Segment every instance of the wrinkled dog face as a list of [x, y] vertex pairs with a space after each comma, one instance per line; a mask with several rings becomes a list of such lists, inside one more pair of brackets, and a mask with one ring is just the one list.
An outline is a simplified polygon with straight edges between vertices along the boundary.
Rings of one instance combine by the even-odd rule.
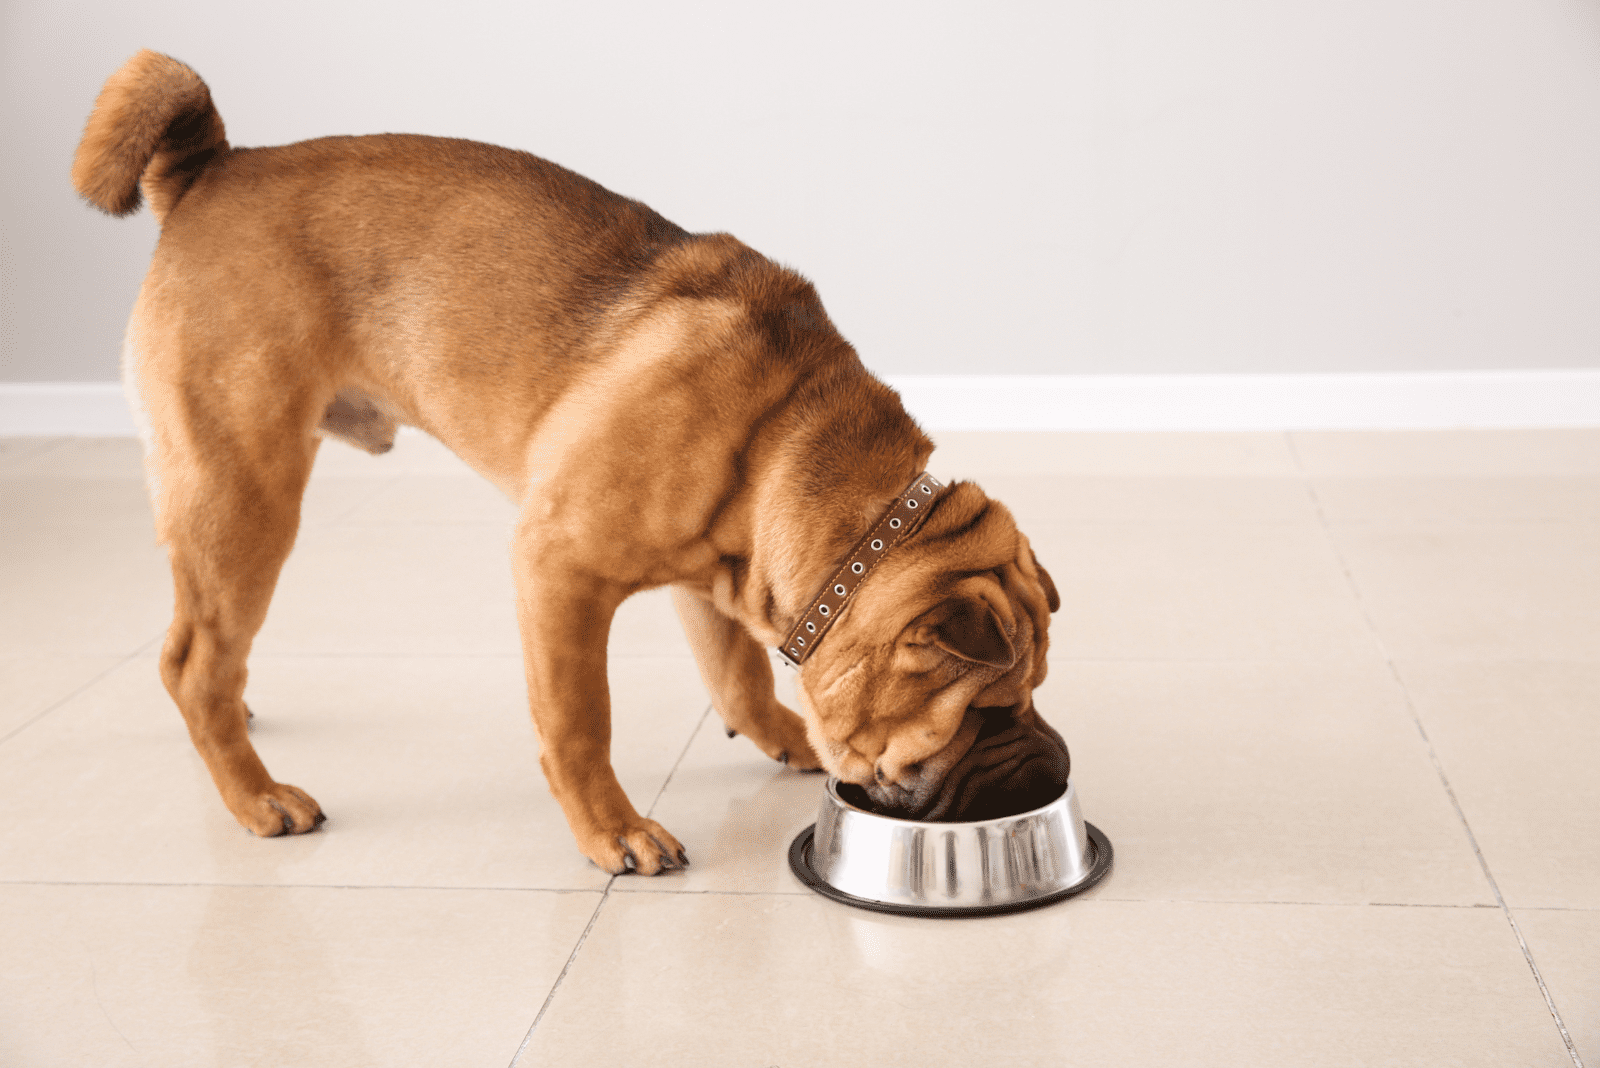
[[829, 772], [864, 789], [876, 809], [909, 819], [987, 819], [1033, 808], [1053, 800], [1065, 786], [1069, 760], [1060, 736], [1037, 715], [1030, 695], [1045, 678], [1049, 615], [1060, 606], [1055, 589], [1007, 510], [969, 482], [949, 487], [910, 542], [886, 557], [807, 663], [797, 687], [813, 745]]

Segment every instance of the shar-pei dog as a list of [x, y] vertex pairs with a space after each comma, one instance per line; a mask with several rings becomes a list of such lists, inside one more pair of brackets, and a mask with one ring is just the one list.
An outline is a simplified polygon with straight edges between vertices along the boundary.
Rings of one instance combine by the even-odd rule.
[[[273, 778], [251, 744], [244, 695], [247, 656], [297, 532], [302, 496], [323, 436], [382, 454], [404, 424], [436, 437], [519, 506], [511, 553], [526, 677], [543, 770], [581, 851], [604, 871], [655, 874], [689, 863], [679, 839], [632, 805], [609, 764], [608, 630], [616, 608], [633, 593], [667, 584], [718, 714], [771, 758], [861, 785], [882, 810], [920, 819], [990, 818], [1048, 802], [1066, 785], [1068, 751], [1031, 702], [1046, 670], [1047, 628], [1058, 594], [1007, 509], [970, 483], [940, 484], [924, 471], [934, 445], [834, 327], [809, 282], [724, 233], [690, 234], [643, 205], [534, 155], [470, 141], [397, 135], [327, 137], [281, 147], [233, 148], [204, 82], [185, 64], [145, 50], [112, 75], [94, 105], [72, 168], [75, 189], [95, 207], [122, 216], [148, 200], [162, 231], [128, 327], [123, 372], [141, 421], [157, 535], [168, 548], [176, 608], [160, 657], [160, 674], [229, 811], [256, 835], [310, 832], [325, 818], [308, 792]], [[796, 664], [799, 715], [776, 700], [768, 646]]]

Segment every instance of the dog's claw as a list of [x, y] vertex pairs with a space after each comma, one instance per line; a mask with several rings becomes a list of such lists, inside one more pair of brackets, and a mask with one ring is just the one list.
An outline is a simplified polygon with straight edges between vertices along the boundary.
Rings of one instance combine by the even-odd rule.
[[789, 762], [789, 755], [787, 750], [780, 752], [780, 753], [777, 759], [780, 764], [787, 765]]
[[738, 732], [734, 728], [729, 727], [725, 728], [726, 736], [730, 739], [736, 737]]
[[319, 826], [326, 822], [328, 818], [326, 814], [318, 810], [313, 821], [313, 826]]
[[688, 867], [690, 863], [688, 858], [684, 850], [680, 849], [677, 855], [679, 861], [683, 867]]

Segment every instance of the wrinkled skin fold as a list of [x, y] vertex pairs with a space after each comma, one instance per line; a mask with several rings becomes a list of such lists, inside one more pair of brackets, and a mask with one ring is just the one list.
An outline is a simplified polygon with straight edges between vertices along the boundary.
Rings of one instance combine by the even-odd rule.
[[940, 780], [933, 792], [920, 794], [896, 784], [870, 783], [863, 787], [845, 787], [847, 799], [867, 810], [899, 818], [933, 822], [969, 822], [1002, 818], [1039, 808], [1057, 799], [1066, 790], [1070, 769], [1070, 755], [1061, 735], [1040, 716], [1030, 701], [1027, 705], [1004, 708], [968, 708], [958, 739], [971, 734], [971, 743]]

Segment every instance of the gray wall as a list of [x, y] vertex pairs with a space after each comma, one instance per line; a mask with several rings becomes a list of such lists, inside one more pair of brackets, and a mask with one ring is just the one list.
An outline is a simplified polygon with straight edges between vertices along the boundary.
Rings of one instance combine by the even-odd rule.
[[81, 125], [104, 77], [140, 46], [173, 53], [207, 78], [235, 144], [272, 144], [332, 133], [410, 131], [471, 137], [526, 148], [645, 201], [689, 229], [725, 229], [814, 278], [835, 318], [872, 368], [889, 373], [1262, 372], [1600, 367], [1600, 17], [1595, 3], [1572, 0], [1355, 0], [1337, 4], [1156, 0], [965, 4], [754, 3], [428, 4], [412, 0], [255, 4], [165, 0], [6, 0], [3, 7], [3, 105], [0, 381], [114, 379], [120, 334], [156, 233], [150, 215], [110, 221], [75, 201], [66, 175]]

